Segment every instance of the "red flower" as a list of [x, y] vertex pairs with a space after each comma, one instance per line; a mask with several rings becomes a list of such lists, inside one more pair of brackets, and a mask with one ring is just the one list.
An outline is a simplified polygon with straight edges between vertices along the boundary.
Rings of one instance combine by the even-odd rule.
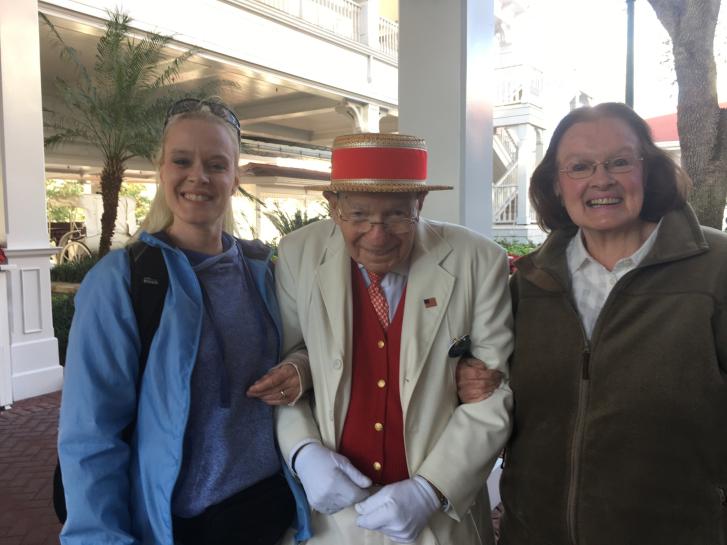
[[509, 270], [510, 274], [512, 274], [516, 271], [517, 267], [516, 263], [518, 259], [523, 256], [519, 256], [512, 254], [508, 253], [508, 258]]

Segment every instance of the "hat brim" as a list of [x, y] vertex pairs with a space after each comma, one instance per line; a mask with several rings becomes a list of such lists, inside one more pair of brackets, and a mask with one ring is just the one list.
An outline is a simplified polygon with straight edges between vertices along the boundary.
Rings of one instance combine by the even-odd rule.
[[305, 186], [305, 189], [313, 191], [348, 192], [385, 193], [419, 193], [432, 191], [449, 190], [453, 189], [453, 186], [404, 183], [389, 182], [377, 183], [345, 182], [336, 182], [331, 184]]

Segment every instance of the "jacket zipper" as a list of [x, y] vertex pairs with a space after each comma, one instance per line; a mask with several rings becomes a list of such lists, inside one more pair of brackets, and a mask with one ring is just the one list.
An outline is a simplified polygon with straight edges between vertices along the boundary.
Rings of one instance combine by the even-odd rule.
[[574, 437], [571, 451], [570, 478], [567, 503], [567, 510], [566, 514], [568, 531], [572, 545], [577, 545], [576, 525], [577, 491], [578, 483], [579, 479], [580, 459], [585, 420], [586, 404], [588, 392], [588, 384], [590, 377], [590, 345], [587, 343], [582, 354], [581, 363], [581, 380], [579, 384], [578, 400], [578, 404], [574, 429]]
[[571, 545], [578, 545], [576, 517], [578, 483], [579, 479], [581, 454], [585, 424], [585, 418], [591, 370], [590, 365], [592, 340], [597, 338], [603, 320], [611, 306], [615, 295], [621, 291], [628, 281], [641, 267], [637, 267], [623, 276], [611, 290], [600, 312], [593, 329], [591, 340], [589, 340], [577, 310], [575, 300], [571, 297], [571, 304], [580, 325], [583, 337], [586, 343], [582, 353], [581, 364], [581, 379], [579, 384], [578, 403], [571, 454], [571, 462], [570, 479], [567, 503], [566, 521]]

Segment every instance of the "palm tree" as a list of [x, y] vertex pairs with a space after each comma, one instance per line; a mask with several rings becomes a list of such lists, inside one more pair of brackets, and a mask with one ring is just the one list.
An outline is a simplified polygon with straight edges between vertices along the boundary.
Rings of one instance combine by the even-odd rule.
[[101, 174], [101, 187], [103, 207], [99, 256], [105, 255], [110, 248], [117, 212], [118, 198], [127, 161], [135, 157], [151, 158], [159, 142], [165, 111], [175, 97], [169, 87], [179, 73], [180, 67], [195, 51], [189, 50], [170, 60], [164, 52], [173, 37], [153, 33], [140, 38], [133, 37], [129, 34], [131, 18], [118, 10], [110, 13], [104, 34], [98, 39], [94, 65], [88, 68], [82, 61], [75, 49], [66, 44], [55, 27], [44, 14], [40, 14], [59, 45], [61, 58], [74, 66], [79, 78], [74, 81], [57, 80], [56, 85], [66, 109], [65, 113], [49, 112], [50, 120], [45, 123], [53, 134], [45, 138], [45, 146], [51, 146], [70, 141], [87, 144], [100, 150], [103, 156], [103, 168]]

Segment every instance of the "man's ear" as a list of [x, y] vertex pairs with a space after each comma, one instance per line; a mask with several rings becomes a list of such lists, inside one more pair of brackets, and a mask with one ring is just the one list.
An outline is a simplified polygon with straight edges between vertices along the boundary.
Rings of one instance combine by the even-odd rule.
[[338, 201], [338, 197], [337, 193], [330, 191], [324, 191], [323, 195], [327, 200], [329, 204], [330, 215], [332, 219], [336, 220], [337, 216], [334, 212], [337, 206]]
[[426, 192], [422, 192], [417, 194], [417, 212], [421, 212], [423, 205], [425, 199], [428, 193]]

